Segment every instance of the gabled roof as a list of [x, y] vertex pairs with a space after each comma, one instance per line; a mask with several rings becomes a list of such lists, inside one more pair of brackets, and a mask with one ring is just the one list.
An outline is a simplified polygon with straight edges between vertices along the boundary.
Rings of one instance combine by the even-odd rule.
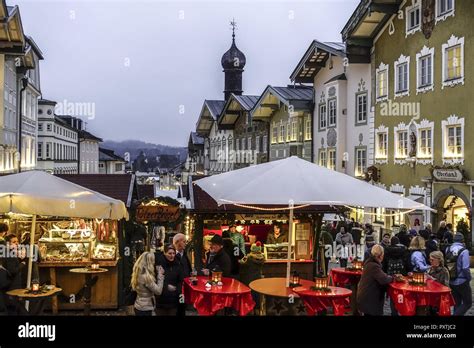
[[89, 132], [84, 130], [80, 130], [78, 131], [79, 137], [79, 139], [83, 139], [92, 140], [99, 142], [103, 142], [104, 141], [100, 138], [95, 136]]
[[207, 135], [210, 131], [213, 125], [218, 119], [223, 109], [225, 104], [225, 100], [205, 100], [198, 119], [196, 126], [196, 132], [200, 135]]
[[0, 19], [4, 25], [0, 26], [0, 53], [7, 54], [20, 55], [24, 54], [25, 46], [25, 35], [24, 35], [22, 23], [18, 6], [7, 6], [5, 7], [4, 0], [2, 0], [2, 5], [0, 11], [3, 15]]
[[42, 52], [36, 43], [31, 36], [26, 36], [26, 49], [32, 49], [36, 54], [41, 61], [42, 59], [43, 61], [44, 57]]
[[112, 150], [99, 147], [99, 161], [117, 161], [126, 162], [125, 159], [115, 154], [116, 153]]
[[390, 19], [394, 15], [398, 13], [401, 4], [404, 0], [361, 0], [341, 32], [343, 41], [346, 43], [346, 51], [350, 63], [370, 63], [370, 49], [373, 45], [373, 41], [378, 34]]
[[313, 87], [307, 86], [290, 85], [285, 87], [276, 87], [268, 85], [251, 111], [252, 117], [256, 119], [271, 117], [275, 111], [279, 109], [281, 105], [279, 104], [284, 104], [289, 107], [292, 106], [294, 111], [311, 111], [314, 93]]
[[254, 107], [260, 96], [248, 95], [235, 95], [233, 92], [228, 99], [225, 105], [219, 118], [218, 123], [224, 129], [231, 129], [237, 120], [242, 110], [248, 112]]
[[130, 207], [133, 194], [137, 195], [134, 189], [135, 185], [135, 175], [131, 174], [61, 174], [56, 176], [61, 178], [98, 192], [115, 199], [118, 199], [124, 202], [127, 207]]
[[55, 122], [59, 123], [60, 125], [69, 129], [75, 132], [78, 132], [78, 130], [70, 125], [63, 117], [64, 117], [69, 115], [54, 115]]
[[337, 42], [322, 42], [315, 40], [313, 40], [309, 47], [290, 76], [291, 81], [299, 83], [313, 83], [314, 77], [321, 69], [325, 67], [327, 61], [331, 55], [342, 57], [345, 57], [345, 44]]

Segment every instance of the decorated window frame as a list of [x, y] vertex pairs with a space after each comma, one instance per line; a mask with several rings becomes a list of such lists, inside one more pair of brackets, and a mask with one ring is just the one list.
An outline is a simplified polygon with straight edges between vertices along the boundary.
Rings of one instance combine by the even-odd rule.
[[[416, 94], [425, 93], [429, 91], [434, 91], [434, 47], [429, 48], [425, 45], [420, 52], [416, 53], [417, 77], [416, 79], [417, 83]], [[431, 76], [431, 83], [422, 84], [422, 79], [423, 75], [422, 64], [424, 59], [429, 58], [431, 59], [431, 66], [429, 69]]]
[[[364, 177], [368, 166], [368, 155], [367, 146], [357, 146], [356, 148], [355, 146], [354, 176], [359, 178]], [[361, 157], [362, 153], [364, 155]]]
[[[402, 165], [407, 163], [407, 160], [409, 156], [409, 126], [402, 122], [397, 125], [399, 126], [394, 127], [394, 164], [397, 164]], [[399, 150], [400, 144], [400, 140], [399, 136], [402, 134], [405, 134], [406, 142], [406, 154], [400, 154]]]
[[[459, 38], [453, 35], [451, 35], [450, 39], [446, 43], [442, 45], [442, 90], [446, 87], [452, 87], [459, 84], [465, 85], [464, 84], [464, 37]], [[455, 48], [459, 46], [460, 50], [460, 66], [459, 64], [460, 71], [460, 75], [457, 77], [448, 80], [448, 50]]]
[[305, 122], [305, 140], [312, 140], [312, 126], [311, 117], [309, 116], [307, 116]]
[[[410, 56], [405, 56], [402, 54], [394, 64], [394, 98], [400, 97], [409, 96], [410, 92]], [[406, 88], [399, 89], [400, 78], [399, 73], [399, 67], [406, 66]]]
[[[318, 105], [318, 130], [321, 131], [325, 130], [327, 127], [327, 106], [325, 101]], [[324, 112], [321, 110], [324, 109]]]
[[[430, 164], [432, 165], [434, 161], [434, 123], [432, 120], [431, 122], [424, 118], [421, 122], [416, 124], [417, 135], [416, 162], [418, 164], [426, 165]], [[426, 145], [424, 146], [422, 134], [427, 131], [430, 131], [431, 135], [429, 141], [430, 154], [423, 153], [423, 147], [426, 147]]]
[[[455, 165], [459, 164], [462, 165], [464, 164], [465, 142], [465, 135], [464, 118], [460, 118], [456, 115], [453, 114], [446, 119], [442, 121], [442, 141], [443, 147], [442, 156], [443, 164], [448, 165]], [[460, 153], [454, 153], [450, 152], [449, 147], [449, 129], [453, 127], [460, 127]], [[457, 130], [456, 132], [456, 138], [457, 136]]]
[[[376, 129], [375, 134], [375, 164], [387, 164], [388, 162], [388, 150], [389, 132], [388, 127], [383, 126], [385, 125], [381, 125]], [[383, 155], [380, 151], [380, 139], [379, 135], [385, 136], [385, 152]]]
[[[376, 70], [376, 102], [380, 102], [388, 100], [389, 90], [389, 65], [382, 62], [381, 62], [379, 66]], [[381, 85], [381, 77], [383, 77], [384, 85], [382, 85], [386, 88], [381, 88], [380, 83]]]
[[[440, 0], [436, 0], [435, 13], [435, 23], [437, 24], [438, 22], [445, 21], [447, 18], [456, 16], [455, 15], [455, 0]], [[441, 11], [441, 5], [444, 3], [449, 3], [449, 1], [451, 1], [452, 5], [452, 9], [442, 12]]]
[[[406, 28], [406, 37], [415, 33], [421, 31], [422, 16], [421, 1], [419, 0], [412, 0], [412, 5], [405, 8]], [[418, 22], [416, 25], [412, 25], [411, 21], [414, 17], [415, 21], [417, 15]], [[418, 15], [415, 13], [418, 12]], [[414, 16], [411, 15], [414, 13]]]
[[323, 167], [327, 167], [328, 162], [327, 161], [327, 153], [325, 148], [320, 148], [318, 151], [318, 165]]
[[[327, 104], [327, 128], [333, 128], [337, 126], [338, 105], [337, 101], [337, 97], [333, 97], [328, 99]], [[334, 122], [330, 122], [332, 121], [331, 111], [333, 110], [334, 112]], [[331, 108], [333, 104], [334, 108], [332, 110]]]
[[[327, 168], [329, 169], [336, 170], [337, 166], [337, 157], [336, 148], [328, 148], [327, 151]], [[333, 162], [335, 163], [332, 163]]]
[[[355, 124], [356, 126], [367, 125], [368, 121], [369, 102], [368, 97], [368, 92], [366, 91], [362, 91], [364, 92], [360, 92], [356, 93], [355, 98]], [[360, 98], [365, 98], [365, 110], [364, 107], [364, 103], [361, 104]], [[361, 113], [363, 116], [365, 113], [365, 118], [361, 120], [359, 117]], [[361, 109], [362, 106], [362, 111]]]

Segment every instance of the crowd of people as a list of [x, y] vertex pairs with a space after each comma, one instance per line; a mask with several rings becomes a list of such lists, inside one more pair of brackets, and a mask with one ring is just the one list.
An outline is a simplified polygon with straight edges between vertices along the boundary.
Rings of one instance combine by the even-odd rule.
[[[260, 242], [252, 244], [247, 255], [243, 235], [235, 230], [235, 226], [230, 226], [228, 230], [224, 231], [221, 236], [215, 233], [210, 240], [210, 247], [203, 261], [203, 268], [199, 270], [193, 269], [186, 250], [186, 238], [184, 234], [178, 233], [173, 238], [173, 243], [164, 245], [163, 250], [142, 253], [134, 265], [131, 283], [131, 288], [136, 294], [133, 304], [136, 316], [150, 316], [155, 314], [162, 316], [185, 316], [186, 306], [181, 292], [184, 278], [191, 276], [192, 274], [208, 276], [212, 271], [221, 271], [223, 276], [238, 279], [247, 285], [254, 280], [261, 278], [263, 273], [263, 265], [265, 260]], [[254, 293], [254, 298], [258, 300]]]
[[[384, 233], [380, 243], [375, 243], [370, 234], [365, 239], [364, 270], [358, 286], [357, 299], [358, 308], [365, 315], [382, 315], [386, 293], [387, 285], [401, 276], [411, 276], [413, 272], [424, 272], [428, 278], [450, 287], [455, 303], [453, 315], [463, 316], [472, 307], [472, 296], [469, 252], [466, 247], [463, 233], [453, 233], [452, 225], [442, 221], [437, 232], [433, 232], [431, 224], [427, 223], [424, 228], [417, 231], [413, 229], [409, 231], [406, 225], [401, 225], [398, 233], [393, 236], [389, 233]], [[395, 308], [391, 302], [392, 315], [397, 315]], [[351, 241], [349, 237], [345, 236], [341, 241]], [[345, 231], [341, 228], [340, 234], [350, 233]], [[432, 313], [436, 313], [436, 309], [431, 309]]]

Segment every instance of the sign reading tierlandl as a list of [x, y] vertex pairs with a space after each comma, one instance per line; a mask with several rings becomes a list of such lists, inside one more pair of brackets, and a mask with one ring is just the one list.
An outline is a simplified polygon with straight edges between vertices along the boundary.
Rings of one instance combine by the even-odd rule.
[[448, 169], [437, 168], [433, 169], [433, 176], [435, 180], [441, 181], [458, 182], [462, 182], [463, 180], [463, 176], [462, 172], [458, 169]]

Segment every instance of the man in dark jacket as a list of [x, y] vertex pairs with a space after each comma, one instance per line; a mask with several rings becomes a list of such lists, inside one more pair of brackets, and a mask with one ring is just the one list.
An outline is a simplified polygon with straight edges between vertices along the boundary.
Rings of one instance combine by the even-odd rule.
[[359, 309], [364, 315], [377, 316], [383, 315], [384, 295], [387, 285], [393, 281], [393, 277], [383, 272], [381, 264], [384, 258], [384, 250], [382, 246], [378, 245], [374, 245], [371, 250], [371, 257], [365, 262], [363, 271], [360, 282], [358, 283], [357, 296], [357, 305]]
[[208, 275], [213, 269], [218, 268], [223, 272], [224, 277], [231, 277], [231, 261], [229, 255], [224, 251], [223, 246], [223, 241], [222, 237], [218, 235], [214, 235], [210, 241], [210, 250], [206, 257], [206, 264], [203, 270], [204, 275]]
[[408, 250], [404, 245], [400, 243], [399, 238], [395, 236], [391, 238], [390, 245], [384, 249], [384, 259], [382, 263], [382, 267], [384, 272], [390, 275], [401, 274], [406, 275], [410, 267], [410, 254]]
[[173, 244], [176, 250], [176, 258], [178, 262], [182, 267], [184, 277], [189, 277], [191, 273], [192, 269], [191, 270], [192, 266], [185, 249], [186, 245], [186, 239], [185, 235], [181, 233], [177, 233], [173, 238]]

